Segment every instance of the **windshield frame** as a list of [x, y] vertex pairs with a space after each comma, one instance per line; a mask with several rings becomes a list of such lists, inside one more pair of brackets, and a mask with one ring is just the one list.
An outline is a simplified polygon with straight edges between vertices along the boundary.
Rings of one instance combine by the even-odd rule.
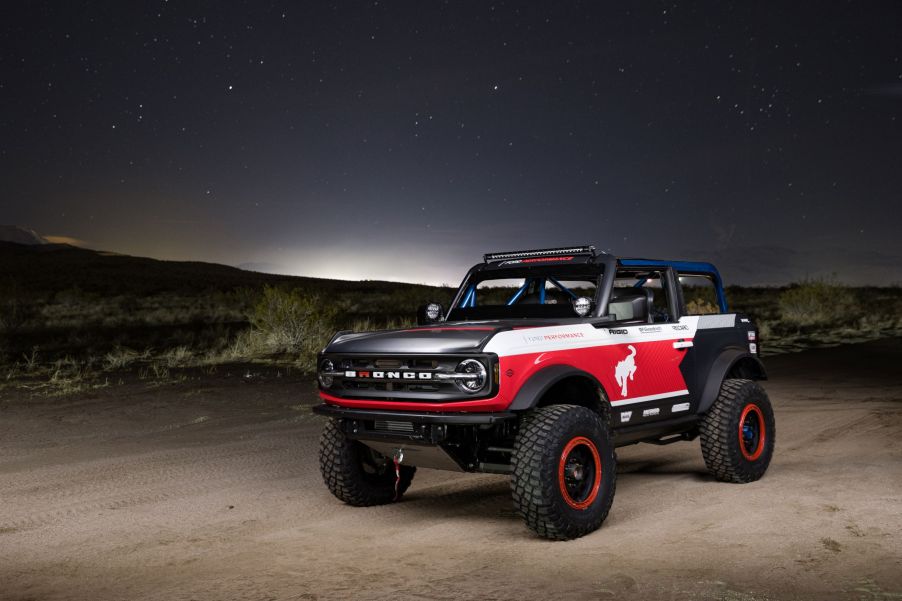
[[[573, 265], [512, 266], [504, 268], [496, 265], [479, 264], [472, 268], [461, 283], [448, 311], [446, 321], [471, 321], [517, 319], [531, 319], [546, 320], [550, 317], [536, 316], [502, 316], [486, 318], [472, 318], [458, 314], [467, 308], [461, 306], [471, 286], [477, 287], [481, 282], [496, 279], [518, 279], [525, 283], [530, 279], [559, 280], [584, 280], [595, 284], [595, 292], [592, 299], [595, 304], [593, 311], [582, 318], [575, 313], [565, 317], [551, 317], [556, 320], [564, 319], [583, 320], [599, 317], [609, 297], [608, 291], [612, 278], [614, 272], [605, 262], [600, 264], [594, 263], [584, 263]], [[515, 301], [522, 292], [522, 288], [514, 296]], [[501, 308], [505, 305], [484, 305]]]

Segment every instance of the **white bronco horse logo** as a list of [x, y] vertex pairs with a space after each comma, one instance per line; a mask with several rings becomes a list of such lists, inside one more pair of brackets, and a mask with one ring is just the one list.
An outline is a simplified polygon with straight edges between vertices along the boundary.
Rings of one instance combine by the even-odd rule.
[[636, 350], [633, 345], [627, 346], [631, 353], [625, 358], [618, 362], [615, 368], [615, 379], [617, 384], [621, 386], [621, 396], [627, 396], [627, 378], [633, 381], [637, 367], [635, 362]]

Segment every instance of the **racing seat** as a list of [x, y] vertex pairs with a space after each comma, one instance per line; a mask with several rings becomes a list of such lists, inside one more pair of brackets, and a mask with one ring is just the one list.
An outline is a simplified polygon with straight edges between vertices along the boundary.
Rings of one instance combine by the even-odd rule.
[[616, 321], [634, 321], [652, 323], [653, 317], [650, 309], [653, 305], [653, 291], [648, 288], [614, 288], [609, 304], [608, 313], [614, 316]]

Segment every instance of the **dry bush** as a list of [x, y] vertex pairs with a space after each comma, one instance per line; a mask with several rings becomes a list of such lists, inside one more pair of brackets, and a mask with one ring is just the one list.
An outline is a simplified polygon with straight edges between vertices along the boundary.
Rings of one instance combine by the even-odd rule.
[[50, 370], [50, 376], [46, 383], [38, 385], [38, 393], [51, 397], [68, 396], [109, 386], [109, 380], [105, 379], [101, 380], [97, 377], [92, 367], [93, 359], [83, 362], [70, 357], [65, 357], [54, 362]]
[[138, 361], [147, 361], [151, 356], [151, 349], [146, 349], [140, 352], [124, 347], [117, 347], [105, 355], [103, 361], [103, 368], [107, 371], [111, 371], [123, 369]]
[[720, 314], [720, 310], [718, 306], [704, 299], [699, 298], [688, 301], [686, 304], [687, 314], [692, 315]]
[[832, 279], [811, 279], [792, 286], [784, 291], [779, 295], [778, 302], [781, 319], [787, 323], [799, 326], [818, 325], [848, 321], [855, 303], [855, 296], [849, 288], [838, 283]]
[[4, 281], [0, 287], [0, 333], [10, 336], [15, 334], [36, 315], [36, 304], [34, 299], [30, 298], [25, 288], [16, 280], [11, 278]]
[[192, 365], [194, 362], [194, 353], [186, 346], [182, 345], [170, 349], [161, 355], [162, 360], [168, 368], [184, 367]]
[[261, 349], [270, 354], [288, 354], [297, 356], [296, 363], [303, 369], [314, 372], [316, 353], [321, 350], [334, 332], [336, 318], [338, 311], [334, 304], [321, 301], [317, 295], [307, 293], [298, 289], [286, 289], [266, 285], [249, 318], [253, 328], [252, 335], [245, 342], [251, 351]]

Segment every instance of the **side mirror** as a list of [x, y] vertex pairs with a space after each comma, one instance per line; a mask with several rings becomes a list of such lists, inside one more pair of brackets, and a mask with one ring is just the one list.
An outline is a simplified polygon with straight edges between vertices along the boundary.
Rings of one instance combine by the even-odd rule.
[[420, 306], [417, 311], [417, 325], [427, 325], [437, 323], [443, 319], [444, 313], [442, 306], [437, 303], [428, 303], [428, 304]]

